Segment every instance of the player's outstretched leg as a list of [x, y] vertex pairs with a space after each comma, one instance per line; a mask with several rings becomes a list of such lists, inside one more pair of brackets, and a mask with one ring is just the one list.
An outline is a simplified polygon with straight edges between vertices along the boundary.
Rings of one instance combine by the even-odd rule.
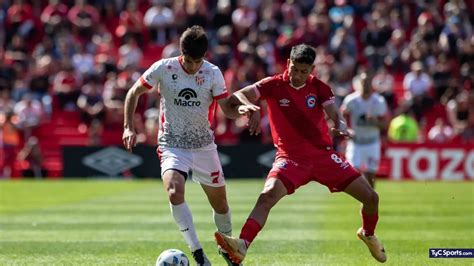
[[265, 224], [271, 208], [282, 198], [289, 193], [282, 181], [277, 178], [271, 177], [265, 183], [264, 188], [246, 222], [242, 228], [239, 238], [234, 238], [218, 232], [215, 233], [215, 238], [218, 245], [229, 254], [229, 256], [234, 263], [241, 263], [245, 257], [248, 248]]
[[362, 205], [361, 213], [363, 226], [357, 231], [357, 237], [363, 241], [367, 246], [373, 257], [380, 262], [385, 262], [387, 259], [384, 247], [375, 234], [375, 230], [378, 219], [378, 204], [379, 200], [378, 195], [363, 176], [361, 176], [348, 185], [344, 191], [360, 201]]

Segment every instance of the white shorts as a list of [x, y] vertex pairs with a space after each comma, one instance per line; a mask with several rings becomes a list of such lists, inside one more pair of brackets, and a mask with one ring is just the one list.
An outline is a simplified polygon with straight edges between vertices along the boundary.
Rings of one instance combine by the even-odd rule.
[[217, 150], [217, 147], [214, 143], [198, 149], [187, 149], [175, 148], [160, 146], [158, 147], [157, 151], [161, 164], [161, 173], [162, 177], [167, 170], [174, 169], [187, 173], [192, 172], [191, 176], [194, 182], [214, 187], [220, 187], [225, 185], [225, 182], [223, 173]]
[[350, 140], [347, 142], [346, 153], [346, 159], [357, 169], [362, 172], [376, 173], [379, 167], [381, 156], [381, 146], [380, 141], [376, 141], [372, 143], [364, 144], [357, 144]]

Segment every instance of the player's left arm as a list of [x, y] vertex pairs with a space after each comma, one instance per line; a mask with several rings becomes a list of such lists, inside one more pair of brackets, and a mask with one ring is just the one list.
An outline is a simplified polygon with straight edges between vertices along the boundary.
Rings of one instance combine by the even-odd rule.
[[[223, 111], [226, 116], [231, 119], [234, 119], [241, 115], [245, 115], [250, 116], [254, 112], [259, 111], [260, 107], [251, 102], [252, 96], [247, 96], [246, 94], [254, 93], [252, 89], [246, 87], [240, 91], [237, 92], [224, 99], [220, 99], [217, 101], [219, 105]], [[248, 93], [242, 93], [248, 91]]]
[[331, 128], [332, 133], [333, 132], [337, 135], [347, 137], [352, 137], [352, 133], [350, 131], [347, 126], [347, 123], [345, 119], [337, 106], [335, 102], [329, 102], [323, 105], [325, 111], [330, 119], [334, 122], [335, 127]]

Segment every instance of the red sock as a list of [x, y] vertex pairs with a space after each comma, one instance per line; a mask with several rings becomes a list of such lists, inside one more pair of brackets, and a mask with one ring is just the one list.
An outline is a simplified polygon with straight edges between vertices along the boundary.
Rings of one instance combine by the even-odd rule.
[[373, 214], [369, 214], [363, 213], [365, 212], [361, 210], [362, 221], [364, 233], [367, 237], [368, 236], [374, 235], [375, 228], [378, 220], [378, 212]]
[[248, 218], [241, 231], [240, 237], [238, 238], [245, 240], [248, 247], [260, 231], [262, 227], [257, 221], [251, 218]]

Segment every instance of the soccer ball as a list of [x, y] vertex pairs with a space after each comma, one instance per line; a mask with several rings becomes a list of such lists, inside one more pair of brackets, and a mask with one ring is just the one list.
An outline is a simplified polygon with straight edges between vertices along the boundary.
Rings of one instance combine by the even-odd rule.
[[177, 249], [170, 249], [163, 251], [158, 257], [156, 262], [156, 266], [189, 266], [189, 262], [187, 256], [181, 251]]

